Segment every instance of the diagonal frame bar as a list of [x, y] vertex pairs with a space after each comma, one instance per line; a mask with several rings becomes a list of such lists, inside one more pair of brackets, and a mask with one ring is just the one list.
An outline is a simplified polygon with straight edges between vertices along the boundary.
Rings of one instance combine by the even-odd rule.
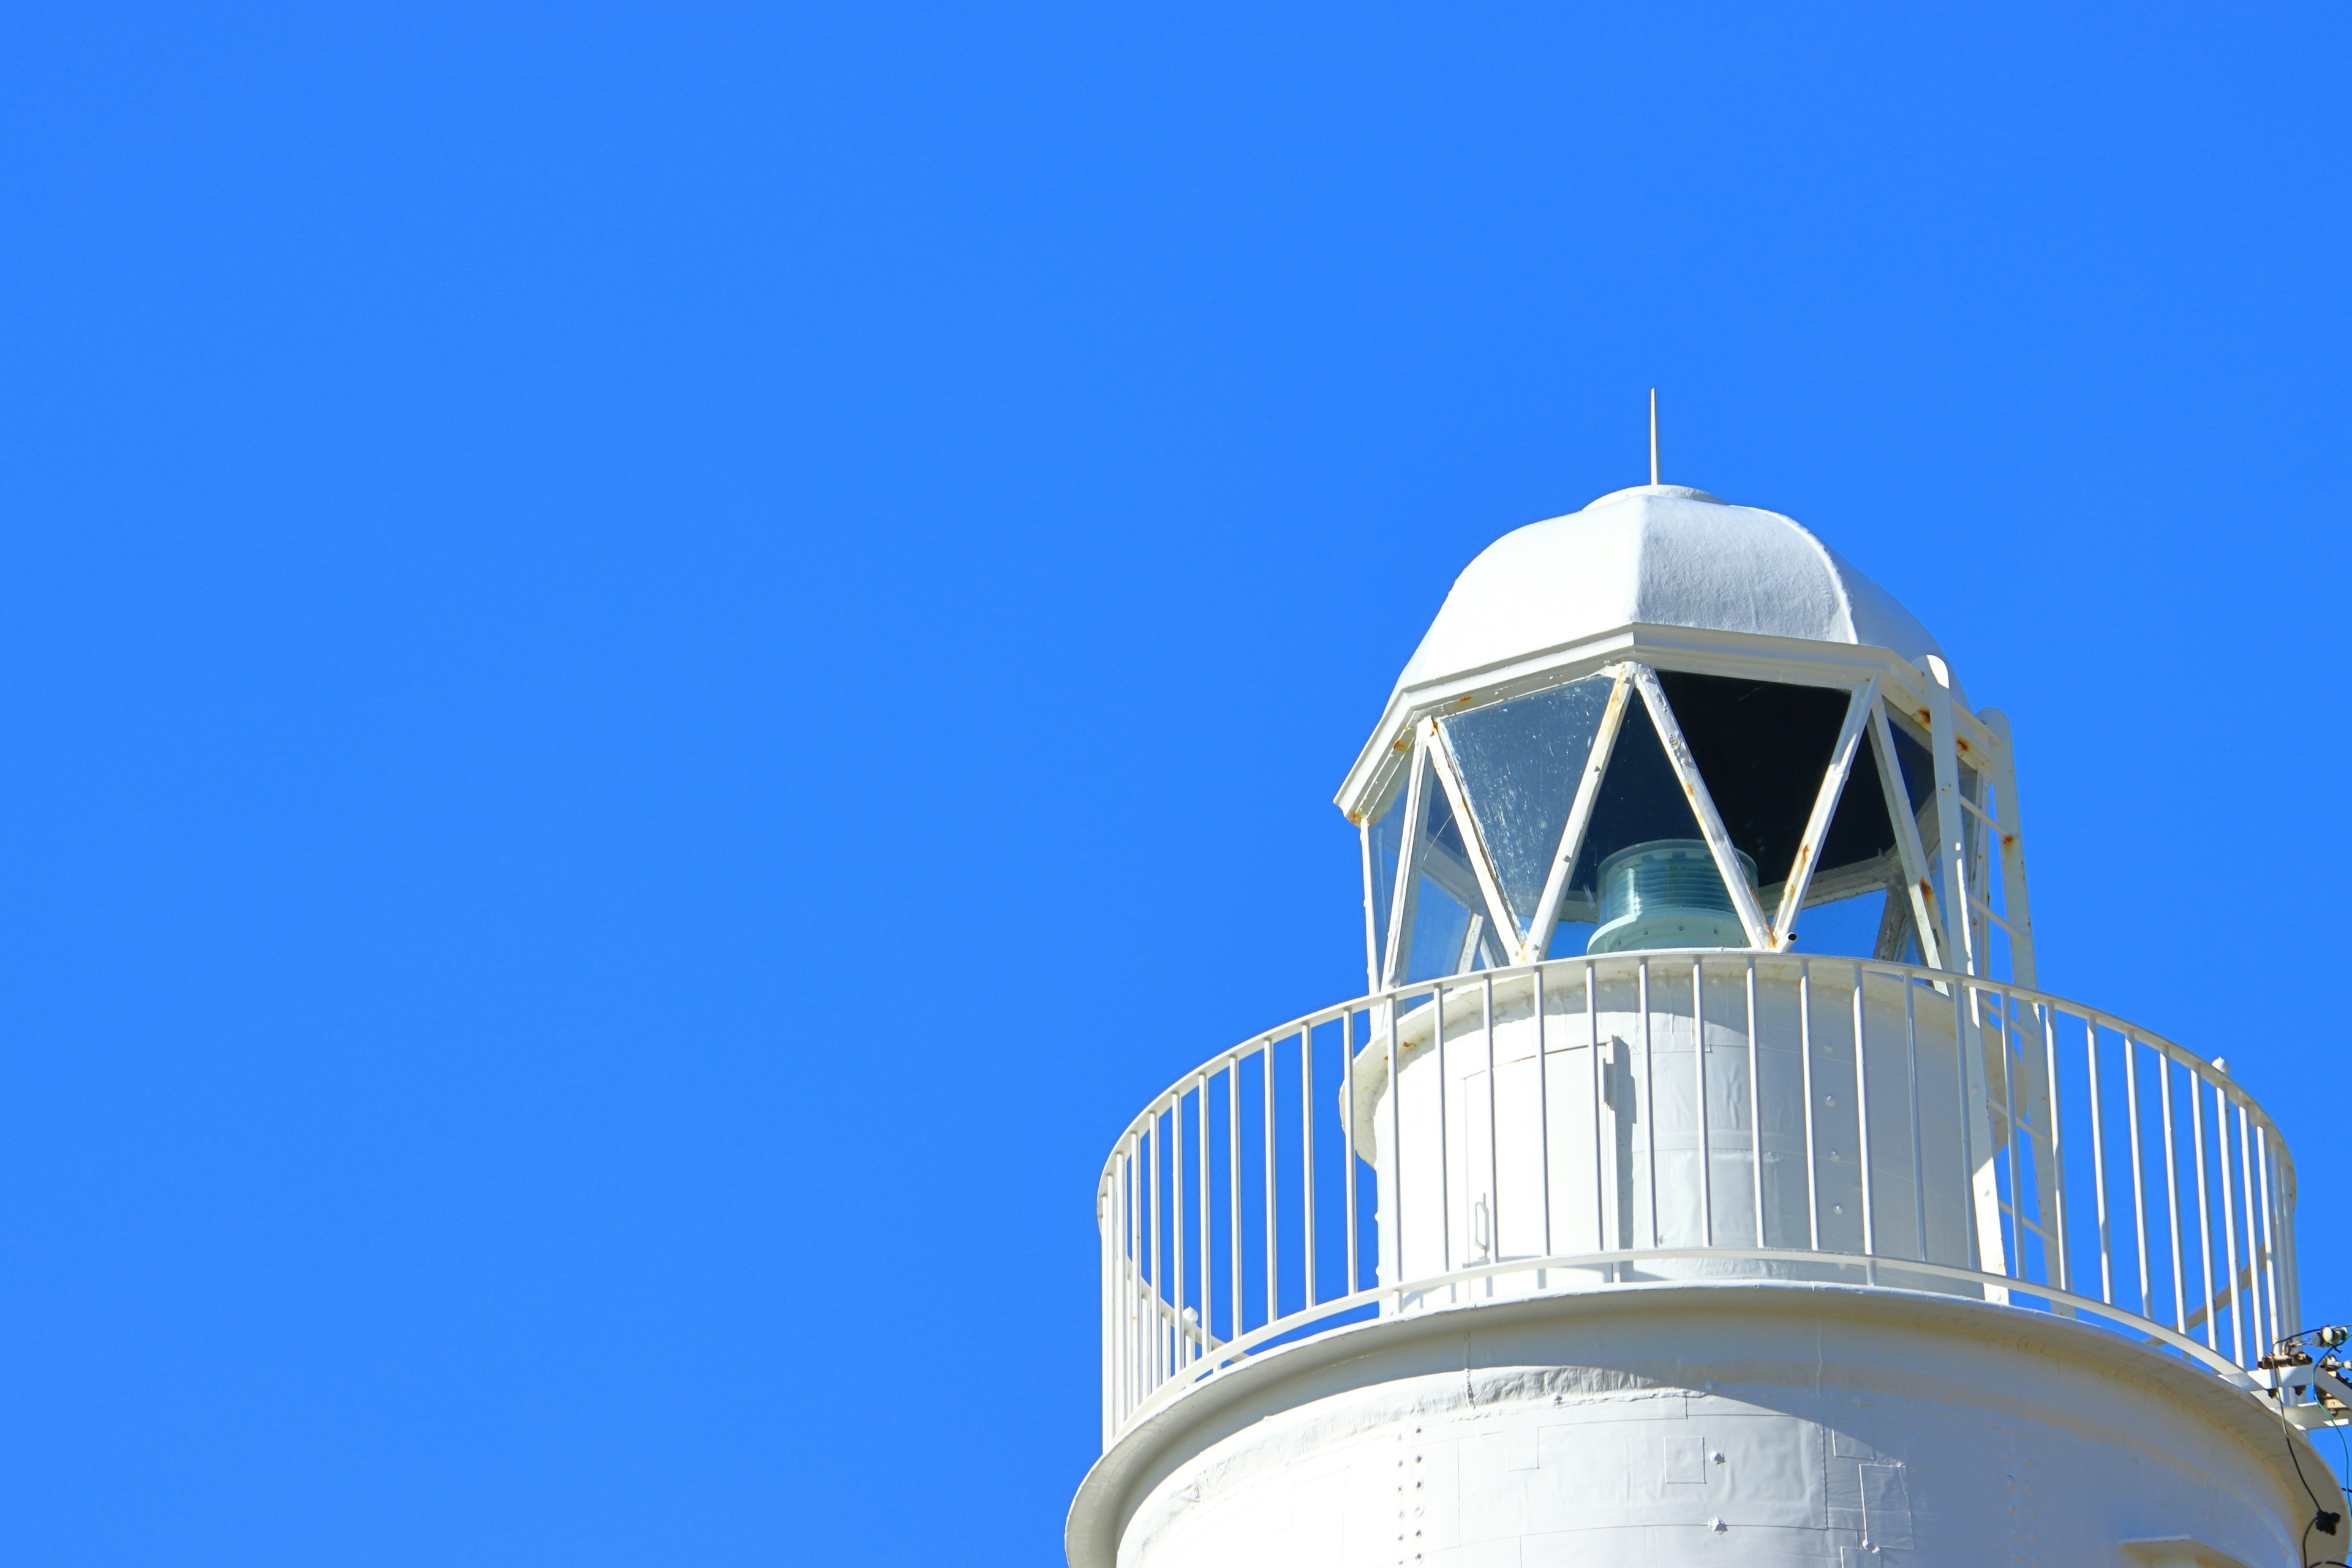
[[1537, 916], [1519, 950], [1520, 963], [1538, 962], [1549, 946], [1571, 876], [1597, 803], [1599, 794], [1631, 696], [1630, 673], [1621, 666], [1615, 671], [1615, 681], [1590, 747], [1587, 763], [1538, 903]]
[[1671, 765], [1696, 814], [1700, 830], [1727, 887], [1751, 948], [1767, 950], [1771, 941], [1770, 930], [1738, 861], [1728, 836], [1654, 670], [1641, 663], [1629, 663], [1628, 669], [1642, 696]]
[[1793, 940], [1795, 921], [1818, 864], [1820, 849], [1845, 786], [1866, 723], [1876, 704], [1880, 679], [1874, 673], [1853, 694], [1826, 772], [1784, 885], [1783, 896], [1771, 927], [1770, 947], [1777, 952], [1787, 952]]
[[1927, 968], [1943, 969], [1942, 923], [1934, 905], [1933, 887], [1927, 874], [1926, 851], [1901, 774], [1889, 724], [1883, 702], [1872, 705], [1871, 715], [1874, 752], [1888, 813], [1895, 828], [1906, 887]]
[[1423, 722], [1421, 742], [1460, 828], [1475, 878], [1486, 902], [1488, 918], [1496, 932], [1517, 934], [1517, 921], [1509, 909], [1477, 817], [1473, 815], [1454, 756], [1441, 725], [1433, 720]]

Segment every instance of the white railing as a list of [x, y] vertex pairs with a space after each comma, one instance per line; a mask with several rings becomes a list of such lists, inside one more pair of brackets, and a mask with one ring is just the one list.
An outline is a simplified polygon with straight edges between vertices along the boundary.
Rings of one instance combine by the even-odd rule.
[[2101, 1322], [2240, 1382], [2277, 1339], [2298, 1329], [2292, 1230], [2294, 1178], [2286, 1148], [2263, 1110], [2211, 1063], [2110, 1015], [2032, 991], [1908, 965], [1732, 951], [1577, 958], [1413, 984], [1314, 1013], [1217, 1056], [1164, 1092], [1119, 1137], [1100, 1182], [1106, 1443], [1204, 1378], [1260, 1351], [1360, 1321], [1449, 1304], [1681, 1279], [1839, 1280], [1957, 1294]]

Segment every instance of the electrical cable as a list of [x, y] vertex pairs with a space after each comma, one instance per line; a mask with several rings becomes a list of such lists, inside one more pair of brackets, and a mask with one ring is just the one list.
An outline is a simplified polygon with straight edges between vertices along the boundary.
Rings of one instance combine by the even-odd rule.
[[[2293, 1444], [2293, 1429], [2282, 1406], [2279, 1411], [2283, 1437], [2296, 1475], [2315, 1507], [2315, 1516], [2305, 1527], [2299, 1542], [2298, 1556], [2304, 1561], [2305, 1568], [2352, 1568], [2340, 1559], [2321, 1560], [2315, 1563], [2308, 1558], [2308, 1538], [2313, 1529], [2317, 1528], [2323, 1519], [2331, 1521], [2328, 1532], [2333, 1534], [2344, 1517], [2344, 1512], [2326, 1510], [2307, 1479]], [[2338, 1481], [2339, 1501], [2345, 1500], [2344, 1487]]]

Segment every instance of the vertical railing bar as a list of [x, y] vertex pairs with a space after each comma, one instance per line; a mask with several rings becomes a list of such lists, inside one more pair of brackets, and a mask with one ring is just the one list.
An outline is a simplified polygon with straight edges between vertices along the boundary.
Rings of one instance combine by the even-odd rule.
[[2172, 1103], [2170, 1060], [2160, 1049], [2151, 1047], [2159, 1082], [2167, 1187], [2167, 1205], [2171, 1232], [2169, 1246], [2173, 1278], [2175, 1330], [2186, 1334], [2185, 1279], [2182, 1254], [2185, 1237], [2179, 1197], [2176, 1147], [2177, 1132]]
[[1808, 1221], [1808, 1250], [1821, 1251], [1818, 1202], [1816, 1129], [1811, 1060], [1813, 1047], [1811, 1030], [1811, 1006], [1809, 962], [1801, 960], [1799, 976], [1801, 1081], [1803, 1102], [1803, 1130]]
[[1131, 1139], [1122, 1172], [1122, 1198], [1129, 1249], [1126, 1260], [1126, 1279], [1122, 1298], [1123, 1372], [1126, 1383], [1122, 1421], [1138, 1407], [1147, 1390], [1143, 1357], [1140, 1307], [1142, 1288], [1139, 1267], [1142, 1237], [1141, 1173], [1139, 1167], [1140, 1140]]
[[2268, 1129], [2256, 1127], [2256, 1149], [2263, 1185], [2262, 1228], [2264, 1268], [2271, 1341], [2264, 1350], [2273, 1350], [2287, 1330], [2282, 1321], [2278, 1277], [2278, 1258], [2272, 1220], [2278, 1196], [2274, 1189], [2267, 1156]]
[[1213, 1217], [1211, 1069], [1203, 1068], [1197, 1077], [1199, 1160], [1198, 1216], [1199, 1240], [1199, 1354], [1206, 1356], [1213, 1331]]
[[[1874, 1164], [1868, 1123], [1869, 1115], [1866, 1062], [1866, 1010], [1864, 999], [1865, 969], [1859, 962], [1853, 965], [1853, 1005], [1854, 1068], [1858, 1145], [1857, 1152], [1862, 1182], [1861, 1199], [1864, 1258], [1874, 1258], [1877, 1250], [1874, 1226]], [[1868, 1276], [1874, 1282], [1876, 1277], [1874, 1266]]]
[[[2221, 1290], [2228, 1295], [2232, 1320], [2232, 1357], [2241, 1367], [2246, 1365], [2243, 1305], [2238, 1295], [2235, 1199], [2231, 1183], [2231, 1163], [2228, 1100], [2224, 1089], [2218, 1082], [2210, 1085], [2216, 1100], [2216, 1128], [2221, 1213], [2224, 1224], [2224, 1283]], [[2215, 1310], [2209, 1302], [2209, 1321]], [[2212, 1300], [2221, 1300], [2220, 1292]]]
[[1301, 1152], [1304, 1262], [1303, 1271], [1304, 1306], [1310, 1309], [1318, 1302], [1316, 1289], [1317, 1223], [1315, 1193], [1314, 1108], [1311, 1026], [1302, 1026], [1300, 1032], [1301, 1100]]
[[[1440, 1272], [1449, 1272], [1456, 1267], [1451, 1244], [1450, 1170], [1450, 1128], [1447, 1101], [1447, 1073], [1444, 1006], [1447, 997], [1444, 987], [1433, 989], [1433, 1037], [1437, 1095], [1437, 1109], [1439, 1211], [1441, 1237]], [[1462, 1291], [1448, 1292], [1457, 1300]]]
[[2210, 1198], [2202, 1130], [2201, 1096], [2198, 1091], [2200, 1080], [2194, 1072], [2184, 1069], [2188, 1081], [2197, 1190], [2201, 1266], [2200, 1297], [2204, 1317], [2205, 1336], [2209, 1348], [2218, 1350], [2218, 1334], [2212, 1303], [2216, 1297], [2213, 1279], [2210, 1226]]
[[1387, 1007], [1387, 1086], [1391, 1115], [1388, 1154], [1391, 1169], [1388, 1200], [1380, 1217], [1391, 1272], [1387, 1283], [1397, 1290], [1396, 1308], [1401, 1312], [1405, 1300], [1402, 1286], [1404, 1270], [1402, 1219], [1403, 1160], [1402, 1155], [1398, 1025], [1402, 998], [1392, 994]]
[[1146, 1287], [1141, 1269], [1147, 1225], [1145, 1205], [1148, 1173], [1141, 1164], [1145, 1143], [1140, 1136], [1131, 1139], [1126, 1174], [1130, 1244], [1129, 1288], [1124, 1304], [1128, 1316], [1129, 1368], [1129, 1383], [1128, 1410], [1131, 1414], [1150, 1392], [1149, 1347], [1144, 1335], [1145, 1320], [1141, 1311]]
[[1110, 1240], [1109, 1193], [1115, 1186], [1115, 1176], [1108, 1171], [1097, 1193], [1098, 1281], [1101, 1338], [1100, 1373], [1102, 1395], [1101, 1409], [1103, 1447], [1107, 1451], [1112, 1443], [1115, 1427], [1117, 1376], [1115, 1368], [1116, 1339], [1112, 1319], [1115, 1298]]
[[1182, 1314], [1186, 1306], [1186, 1255], [1188, 1251], [1185, 1231], [1185, 1147], [1183, 1109], [1184, 1092], [1181, 1086], [1171, 1097], [1171, 1160], [1170, 1184], [1173, 1297], [1170, 1303], [1172, 1370], [1181, 1372], [1190, 1359], [1187, 1337], [1183, 1331]]
[[[1539, 963], [1530, 970], [1531, 1005], [1535, 1036], [1538, 1145], [1538, 1181], [1542, 1256], [1550, 1256], [1553, 1250], [1550, 1220], [1550, 1193], [1549, 1162], [1548, 1022], [1544, 994], [1545, 969]], [[1548, 1283], [1546, 1276], [1538, 1272], [1537, 1283], [1539, 1289]]]
[[[1649, 989], [1649, 960], [1645, 957], [1638, 961], [1638, 1005], [1640, 1009], [1643, 1072], [1643, 1102], [1639, 1121], [1643, 1130], [1646, 1169], [1650, 1245], [1654, 1249], [1661, 1246], [1658, 1207], [1658, 1191], [1655, 1141], [1656, 1126], [1654, 1058], [1654, 1035]], [[1594, 966], [1587, 961], [1587, 984], [1591, 984]]]
[[[1494, 1034], [1493, 980], [1490, 971], [1482, 981], [1482, 1026], [1484, 1031], [1486, 1068], [1489, 1168], [1486, 1262], [1500, 1261], [1500, 1219], [1496, 1079], [1497, 1069]], [[1496, 1282], [1489, 1279], [1488, 1294], [1493, 1295]]]
[[[2143, 1146], [2144, 1132], [2137, 1086], [2137, 1059], [2128, 1031], [2119, 1032], [2125, 1070], [2131, 1173], [2142, 1316], [2154, 1320], [2151, 1267], [2147, 1228]], [[2085, 1016], [2095, 1046], [2097, 1026]]]
[[[2015, 1089], [2020, 1063], [2012, 1058], [2022, 1055], [2012, 1051], [2005, 1014], [1995, 1042], [2003, 1074], [2003, 1107], [2007, 1132], [2006, 1153], [2010, 1188], [2010, 1210], [2009, 1244], [2011, 1275], [2021, 1281], [2031, 1279], [2023, 1257], [2028, 1233], [2023, 1215], [2025, 1202], [2019, 1150], [2021, 1140]], [[2045, 1255], [2044, 1268], [2045, 1282], [2050, 1271]]]
[[1696, 1100], [1698, 1183], [1701, 1215], [1701, 1246], [1714, 1247], [1711, 1192], [1711, 1131], [1707, 1100], [1706, 1060], [1703, 966], [1704, 959], [1695, 957], [1692, 962], [1695, 1081]]
[[2054, 1037], [2055, 1013], [2038, 1002], [2031, 1009], [2042, 1038], [2048, 1090], [2048, 1142], [2051, 1167], [2047, 1181], [2036, 1183], [2050, 1189], [2056, 1213], [2051, 1218], [2058, 1252], [2057, 1283], [2060, 1289], [2072, 1292], [2071, 1259], [2069, 1254], [2064, 1175], [2065, 1168], [2062, 1143], [2063, 1119]]
[[[1599, 1034], [1595, 967], [1589, 959], [1585, 965], [1585, 993], [1590, 1074], [1592, 1100], [1593, 1168], [1592, 1172], [1596, 1249], [1609, 1250], [1603, 1150], [1605, 1140], [1603, 1109], [1606, 1099]], [[1618, 1272], [1613, 1265], [1604, 1270], [1603, 1280], [1614, 1280]], [[1617, 1241], [1621, 1248], [1629, 1243], [1622, 1235]], [[1549, 1180], [1548, 1163], [1545, 1173], [1548, 1203]]]
[[1136, 1303], [1139, 1293], [1134, 1273], [1137, 1213], [1134, 1199], [1134, 1161], [1131, 1139], [1119, 1162], [1119, 1196], [1124, 1246], [1121, 1259], [1119, 1314], [1121, 1375], [1119, 1411], [1122, 1425], [1137, 1401], [1136, 1336]]
[[1262, 1068], [1262, 1117], [1264, 1156], [1264, 1202], [1266, 1324], [1271, 1325], [1279, 1319], [1278, 1277], [1278, 1241], [1276, 1066], [1273, 1037], [1265, 1038], [1259, 1052]]
[[1113, 1190], [1118, 1210], [1116, 1239], [1113, 1244], [1115, 1277], [1108, 1288], [1115, 1297], [1114, 1315], [1118, 1327], [1116, 1355], [1117, 1381], [1107, 1401], [1114, 1415], [1114, 1427], [1124, 1423], [1129, 1402], [1131, 1370], [1127, 1364], [1132, 1341], [1129, 1332], [1129, 1258], [1125, 1243], [1131, 1229], [1128, 1164], [1125, 1151], [1126, 1141], [1123, 1136], [1113, 1162]]
[[[1925, 1202], [1926, 1173], [1919, 1106], [1916, 1002], [1916, 986], [1906, 978], [1904, 984], [1906, 1020], [1906, 1057], [1912, 1183], [1915, 1214], [1915, 1239], [1920, 1261], [1928, 1260]], [[1956, 1027], [1956, 1050], [1961, 1050], [1966, 1032]], [[1954, 989], [1957, 999], [1960, 987], [1956, 981]]]
[[1118, 1419], [1119, 1380], [1117, 1367], [1119, 1342], [1116, 1328], [1117, 1275], [1114, 1258], [1113, 1213], [1117, 1184], [1117, 1155], [1114, 1152], [1098, 1193], [1097, 1213], [1103, 1344], [1102, 1356], [1102, 1418], [1106, 1450], [1114, 1439]]
[[1752, 956], [1747, 961], [1745, 977], [1750, 1115], [1754, 1245], [1760, 1248], [1770, 1246], [1767, 1236], [1760, 1108], [1760, 1049], [1757, 1033], [1756, 963]]
[[[2241, 1306], [2250, 1324], [2250, 1347], [2257, 1358], [2268, 1349], [2261, 1295], [2257, 1283], [2261, 1262], [2255, 1219], [2255, 1184], [2252, 1125], [2246, 1107], [2238, 1106], [2240, 1173], [2246, 1241], [2245, 1300]], [[2240, 1277], [2233, 1267], [2233, 1282]], [[2241, 1365], [2249, 1364], [2242, 1354]]]
[[1143, 1140], [1139, 1136], [1131, 1137], [1122, 1176], [1129, 1247], [1127, 1288], [1122, 1303], [1125, 1319], [1127, 1394], [1125, 1415], [1130, 1417], [1150, 1391], [1142, 1307], [1145, 1288], [1140, 1270], [1146, 1223], [1144, 1211], [1147, 1173], [1142, 1165]]
[[1235, 1339], [1245, 1331], [1245, 1294], [1242, 1201], [1243, 1187], [1241, 1157], [1242, 1115], [1239, 1082], [1243, 1056], [1238, 1052], [1229, 1058], [1226, 1067], [1228, 1125], [1228, 1190], [1230, 1332]]
[[[2085, 1035], [2097, 1245], [2101, 1275], [2101, 1300], [2108, 1305], [2115, 1305], [2109, 1208], [2104, 1154], [2104, 1125], [2100, 1065], [2097, 1057], [2095, 1023], [2084, 1014]], [[2057, 1016], [2055, 1008], [2052, 1010], [2051, 1026], [2053, 1038]]]
[[1164, 1349], [1159, 1308], [1163, 1273], [1160, 1243], [1160, 1168], [1163, 1154], [1164, 1142], [1160, 1130], [1162, 1112], [1156, 1106], [1150, 1121], [1150, 1162], [1148, 1167], [1150, 1245], [1150, 1349], [1147, 1365], [1147, 1388], [1156, 1388], [1162, 1378]]
[[[1973, 1049], [1959, 983], [1954, 982], [1951, 993], [1954, 1007], [1957, 1089], [1959, 1109], [1960, 1173], [1962, 1178], [1964, 1256], [1977, 1269], [1987, 1272], [1983, 1257], [1973, 1142], [1974, 1121], [1990, 1109], [1988, 1100], [1970, 1088], [1969, 1070], [1972, 1055], [1980, 1065], [1982, 1058], [1980, 1038], [1975, 1041]], [[2002, 1272], [2013, 1278], [2010, 1255], [2005, 1251]], [[1987, 1149], [1988, 1163], [1992, 1160], [1993, 1151]]]
[[1354, 1136], [1356, 1104], [1353, 1077], [1354, 1043], [1352, 1027], [1355, 1012], [1352, 1005], [1341, 1014], [1342, 1096], [1342, 1135], [1347, 1283], [1344, 1294], [1351, 1295], [1362, 1288], [1359, 1253], [1359, 1216], [1356, 1166], [1358, 1163]]

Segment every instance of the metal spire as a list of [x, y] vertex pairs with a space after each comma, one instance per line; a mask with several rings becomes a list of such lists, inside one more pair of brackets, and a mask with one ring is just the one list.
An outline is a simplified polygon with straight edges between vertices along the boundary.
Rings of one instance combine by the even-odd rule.
[[1650, 392], [1649, 426], [1650, 447], [1650, 484], [1654, 487], [1661, 483], [1660, 457], [1656, 388], [1653, 387]]

